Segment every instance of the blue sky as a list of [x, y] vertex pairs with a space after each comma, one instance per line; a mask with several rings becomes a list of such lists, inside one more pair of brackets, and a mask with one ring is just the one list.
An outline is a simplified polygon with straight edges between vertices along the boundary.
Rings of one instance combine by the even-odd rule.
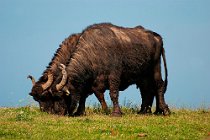
[[[22, 0], [14, 1], [16, 0], [0, 0], [0, 61], [1, 65], [0, 72], [1, 81], [0, 100], [0, 106], [20, 106], [29, 104], [34, 102], [28, 94], [31, 88], [31, 81], [26, 78], [28, 74], [32, 74], [38, 80], [53, 56], [60, 43], [71, 34], [80, 32], [87, 26], [95, 23], [108, 22], [121, 26], [133, 27], [139, 25], [141, 25], [162, 35], [166, 52], [169, 75], [169, 82], [168, 89], [165, 95], [166, 101], [170, 106], [181, 107], [190, 107], [197, 108], [203, 106], [210, 107], [210, 73], [210, 44], [210, 1], [206, 0], [121, 0], [52, 0], [38, 0], [34, 1]], [[135, 104], [140, 104], [141, 100], [139, 92], [134, 86], [132, 86], [125, 91], [120, 93], [120, 99], [121, 105], [126, 100]], [[93, 95], [88, 98], [87, 105], [97, 103], [96, 99]], [[106, 91], [106, 99], [110, 104], [110, 98]]]

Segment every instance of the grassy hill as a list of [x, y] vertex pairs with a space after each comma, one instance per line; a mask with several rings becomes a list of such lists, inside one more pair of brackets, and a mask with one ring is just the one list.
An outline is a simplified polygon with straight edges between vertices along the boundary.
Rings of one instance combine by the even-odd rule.
[[158, 140], [167, 139], [171, 140], [176, 139], [187, 139], [191, 140], [198, 139], [210, 139], [210, 109], [187, 110], [189, 109], [172, 109], [172, 113], [169, 117], [150, 115], [140, 115], [136, 114], [136, 110], [131, 108], [123, 108], [124, 116], [119, 118], [112, 117], [108, 115], [104, 115], [99, 108], [86, 108], [86, 116], [78, 117], [72, 117], [51, 115], [46, 113], [40, 112], [38, 108], [34, 107], [23, 107], [19, 108], [0, 108], [0, 139], [60, 139], [88, 139], [86, 140], [95, 139], [117, 139], [121, 140], [128, 139], [151, 139]]

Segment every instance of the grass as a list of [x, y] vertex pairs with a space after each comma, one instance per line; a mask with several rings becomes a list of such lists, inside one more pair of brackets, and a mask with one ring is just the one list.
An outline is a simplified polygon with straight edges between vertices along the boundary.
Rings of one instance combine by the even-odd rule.
[[183, 109], [172, 109], [173, 113], [169, 117], [150, 115], [139, 115], [135, 113], [137, 109], [129, 108], [123, 108], [124, 113], [123, 117], [117, 118], [106, 115], [103, 114], [100, 109], [96, 108], [86, 108], [86, 116], [78, 117], [72, 117], [51, 115], [43, 112], [40, 112], [38, 108], [34, 107], [22, 107], [18, 108], [0, 108], [0, 139], [69, 139], [85, 139], [89, 140], [94, 139], [117, 139], [121, 140], [128, 139], [151, 139], [158, 140], [167, 139], [171, 140], [175, 139], [189, 139], [189, 140], [210, 138], [210, 109], [199, 109], [195, 110]]

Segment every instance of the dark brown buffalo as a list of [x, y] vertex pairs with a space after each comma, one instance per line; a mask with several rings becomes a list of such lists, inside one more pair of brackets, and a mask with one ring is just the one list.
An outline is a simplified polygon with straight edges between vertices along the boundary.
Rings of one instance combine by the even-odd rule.
[[[38, 102], [40, 106], [40, 110], [46, 112], [53, 114], [63, 115], [67, 114], [67, 107], [69, 98], [66, 94], [62, 94], [62, 96], [54, 96], [52, 95], [56, 95], [52, 93], [50, 88], [53, 82], [57, 77], [57, 75], [61, 72], [59, 67], [61, 63], [63, 63], [65, 67], [69, 61], [69, 60], [76, 49], [76, 45], [79, 38], [80, 34], [73, 34], [63, 41], [59, 48], [56, 52], [52, 60], [47, 68], [44, 72], [42, 77], [36, 83], [34, 77], [29, 75], [28, 78], [30, 78], [32, 81], [33, 86], [30, 94]], [[98, 94], [100, 95], [95, 94], [102, 106], [102, 109], [107, 112], [108, 108], [104, 98], [104, 94]], [[44, 77], [49, 77], [49, 79], [52, 78], [50, 82], [48, 81], [47, 87], [45, 86], [47, 82], [48, 78], [47, 79]]]
[[35, 82], [35, 80], [32, 76], [28, 76], [32, 81], [33, 86], [30, 95], [38, 102], [40, 106], [40, 110], [43, 111], [50, 113], [55, 114], [65, 115], [67, 112], [67, 102], [69, 98], [66, 94], [62, 94], [62, 97], [52, 97], [51, 91], [50, 88], [53, 82], [57, 77], [61, 71], [59, 67], [61, 63], [65, 65], [67, 65], [71, 56], [74, 52], [76, 49], [77, 40], [79, 39], [80, 35], [81, 34], [73, 34], [63, 41], [59, 48], [56, 52], [52, 60], [47, 68], [43, 73], [43, 74], [37, 82]]
[[[142, 99], [145, 99], [144, 91], [151, 87], [152, 89], [148, 92], [156, 95], [158, 111], [162, 111], [164, 115], [168, 115], [170, 112], [165, 102], [164, 95], [167, 85], [167, 70], [164, 50], [161, 36], [154, 32], [147, 30], [140, 26], [133, 28], [126, 28], [120, 27], [110, 24], [96, 24], [85, 29], [78, 40], [77, 49], [71, 58], [70, 62], [67, 67], [66, 70], [68, 74], [60, 76], [52, 87], [53, 92], [59, 91], [64, 88], [69, 90], [71, 99], [68, 108], [69, 113], [71, 113], [75, 110], [77, 103], [85, 100], [89, 93], [93, 91], [98, 94], [103, 93], [106, 89], [110, 89], [110, 96], [113, 103], [113, 110], [112, 115], [116, 116], [120, 116], [121, 112], [118, 101], [119, 91], [126, 88], [130, 85], [136, 83], [138, 87], [146, 87], [142, 89], [143, 94]], [[163, 56], [165, 72], [165, 81], [162, 80], [160, 60]], [[80, 108], [83, 110], [84, 106]], [[151, 96], [152, 99], [155, 96]]]

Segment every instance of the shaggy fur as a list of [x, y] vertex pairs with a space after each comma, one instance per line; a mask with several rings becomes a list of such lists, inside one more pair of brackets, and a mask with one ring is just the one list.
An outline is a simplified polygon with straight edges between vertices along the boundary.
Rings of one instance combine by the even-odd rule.
[[57, 50], [47, 68], [43, 73], [43, 74], [40, 78], [35, 84], [32, 88], [30, 95], [34, 97], [35, 100], [39, 102], [40, 108], [43, 111], [50, 113], [64, 115], [67, 113], [67, 105], [68, 97], [65, 96], [67, 95], [62, 95], [62, 98], [52, 97], [49, 88], [46, 90], [44, 92], [41, 86], [41, 85], [47, 81], [47, 76], [49, 73], [53, 75], [53, 79], [56, 79], [59, 73], [60, 73], [60, 69], [58, 68], [61, 63], [65, 65], [69, 62], [69, 60], [76, 49], [76, 47], [77, 41], [80, 35], [81, 34], [74, 34], [65, 39]]
[[[77, 102], [83, 100], [88, 96], [87, 93], [91, 93], [92, 90], [96, 93], [103, 93], [106, 89], [110, 89], [110, 96], [113, 103], [113, 112], [112, 114], [116, 116], [121, 115], [121, 111], [118, 102], [119, 90], [124, 90], [130, 85], [136, 83], [138, 87], [146, 86], [141, 91], [143, 92], [152, 86], [151, 94], [152, 93], [157, 96], [158, 109], [166, 115], [170, 112], [164, 100], [164, 95], [167, 85], [167, 70], [162, 40], [161, 36], [140, 26], [133, 28], [125, 28], [106, 23], [102, 24], [97, 24], [90, 26], [86, 29], [83, 32], [78, 40], [77, 49], [73, 55], [67, 67], [68, 79], [66, 86], [71, 91], [71, 101], [68, 109], [69, 113], [74, 112]], [[163, 57], [166, 75], [165, 77], [165, 81], [162, 80], [160, 64], [160, 60], [161, 54]], [[142, 100], [147, 96], [143, 96]]]

